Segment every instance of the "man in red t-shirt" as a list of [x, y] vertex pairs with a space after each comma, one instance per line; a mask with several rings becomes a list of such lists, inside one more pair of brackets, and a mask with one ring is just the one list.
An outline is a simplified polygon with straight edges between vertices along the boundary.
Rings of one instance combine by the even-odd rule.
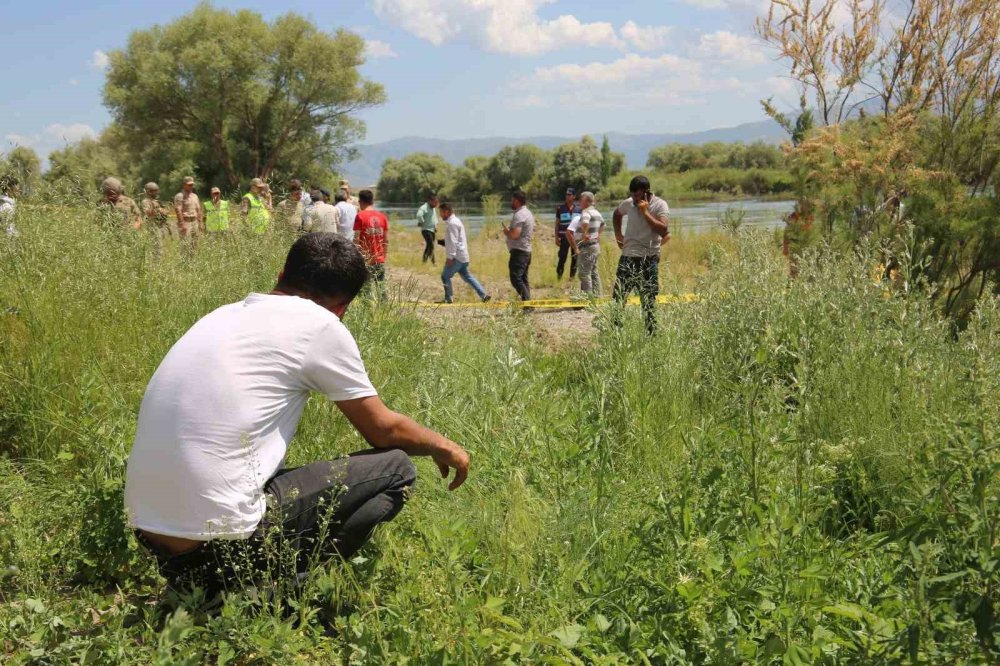
[[374, 195], [372, 191], [366, 189], [358, 193], [360, 209], [355, 219], [354, 232], [354, 241], [364, 255], [373, 284], [380, 290], [381, 295], [385, 297], [385, 281], [386, 277], [385, 266], [388, 244], [388, 219], [384, 214], [374, 209]]

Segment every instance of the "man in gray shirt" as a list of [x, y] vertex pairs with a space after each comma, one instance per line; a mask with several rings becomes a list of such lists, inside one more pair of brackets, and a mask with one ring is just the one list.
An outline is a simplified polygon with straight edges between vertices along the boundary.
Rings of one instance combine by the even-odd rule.
[[528, 278], [528, 272], [531, 262], [532, 240], [535, 223], [534, 216], [526, 206], [526, 194], [522, 191], [517, 191], [512, 196], [511, 207], [514, 211], [510, 226], [503, 225], [502, 229], [510, 255], [509, 264], [509, 273], [511, 283], [523, 302], [530, 300], [530, 288]]
[[[652, 193], [649, 180], [643, 176], [636, 176], [629, 184], [630, 198], [624, 200], [614, 212], [613, 225], [617, 244], [623, 251], [618, 265], [613, 295], [614, 300], [619, 306], [623, 305], [631, 292], [638, 291], [645, 317], [647, 332], [652, 335], [656, 329], [655, 306], [659, 288], [658, 275], [661, 245], [669, 238], [668, 216], [669, 208], [666, 202]], [[622, 221], [627, 217], [627, 225], [623, 234]], [[620, 311], [615, 319], [620, 323]]]

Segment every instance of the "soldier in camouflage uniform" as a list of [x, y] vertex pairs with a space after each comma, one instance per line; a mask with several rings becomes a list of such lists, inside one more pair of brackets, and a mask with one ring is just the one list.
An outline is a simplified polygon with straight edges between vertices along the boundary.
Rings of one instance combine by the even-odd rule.
[[141, 206], [144, 222], [148, 228], [154, 230], [159, 240], [178, 237], [178, 233], [175, 220], [169, 215], [167, 210], [158, 199], [159, 187], [154, 181], [145, 185], [144, 190], [145, 194]]
[[123, 194], [123, 185], [119, 179], [112, 177], [108, 177], [102, 183], [102, 198], [98, 203], [98, 209], [105, 213], [106, 219], [114, 223], [121, 228], [129, 228], [140, 229], [142, 225], [142, 214], [136, 202]]

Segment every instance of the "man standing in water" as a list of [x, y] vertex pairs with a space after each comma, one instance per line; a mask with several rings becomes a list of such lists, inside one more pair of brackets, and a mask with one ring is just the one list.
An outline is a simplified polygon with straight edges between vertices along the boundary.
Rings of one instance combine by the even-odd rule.
[[502, 229], [510, 255], [509, 262], [509, 270], [510, 282], [522, 301], [530, 300], [530, 288], [528, 276], [532, 255], [532, 242], [535, 219], [533, 215], [526, 205], [526, 194], [522, 191], [517, 191], [512, 195], [511, 207], [514, 212], [509, 226], [502, 224]]
[[[457, 489], [466, 479], [470, 456], [456, 443], [387, 408], [372, 386], [356, 343], [342, 318], [368, 278], [363, 255], [348, 241], [333, 234], [315, 233], [303, 236], [291, 248], [274, 290], [220, 308], [202, 318], [171, 348], [149, 382], [140, 409], [134, 443], [127, 463], [125, 501], [129, 524], [158, 561], [159, 569], [173, 589], [200, 586], [210, 594], [260, 581], [295, 581], [317, 562], [335, 556], [350, 558], [368, 540], [376, 526], [397, 516], [416, 481], [416, 471], [409, 456], [431, 456], [444, 478], [455, 470], [449, 489]], [[326, 395], [372, 448], [339, 458], [286, 469], [284, 461], [311, 392]]]
[[[656, 331], [655, 307], [659, 289], [659, 280], [658, 276], [661, 247], [669, 237], [669, 208], [666, 202], [652, 193], [649, 180], [643, 176], [636, 176], [629, 184], [630, 197], [622, 202], [613, 214], [613, 224], [616, 241], [622, 252], [617, 271], [613, 297], [618, 307], [615, 320], [620, 324], [621, 311], [631, 291], [638, 292], [644, 313], [647, 332], [651, 335]], [[623, 233], [622, 223], [627, 217], [627, 227]]]

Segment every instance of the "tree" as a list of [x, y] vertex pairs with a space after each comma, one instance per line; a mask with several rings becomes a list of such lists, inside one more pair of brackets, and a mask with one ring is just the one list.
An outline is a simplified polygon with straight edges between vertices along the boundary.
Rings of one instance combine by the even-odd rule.
[[274, 172], [289, 174], [339, 162], [350, 154], [349, 145], [364, 135], [364, 124], [352, 114], [384, 102], [383, 87], [363, 78], [357, 70], [363, 62], [364, 40], [349, 32], [324, 33], [300, 15], [285, 14], [268, 25], [259, 14], [246, 10], [231, 13], [202, 3], [191, 13], [164, 26], [133, 32], [125, 49], [112, 52], [103, 97], [115, 121], [124, 132], [129, 150], [146, 154], [188, 155], [203, 181], [235, 188], [248, 177], [268, 177]]
[[109, 176], [116, 176], [127, 182], [139, 180], [123, 162], [121, 157], [125, 152], [117, 149], [110, 131], [106, 129], [99, 138], [85, 138], [76, 143], [54, 151], [49, 156], [49, 168], [44, 177], [47, 183], [70, 197], [91, 197], [97, 192], [103, 179]]
[[41, 162], [36, 152], [27, 146], [17, 146], [8, 153], [5, 158], [0, 158], [0, 171], [5, 175], [13, 176], [18, 180], [21, 193], [26, 197], [30, 197], [34, 192], [38, 181], [41, 175]]
[[606, 187], [613, 174], [613, 166], [612, 155], [609, 141], [607, 135], [603, 135], [601, 150], [601, 177], [600, 182], [602, 187]]
[[380, 200], [396, 203], [414, 203], [424, 200], [431, 193], [439, 193], [445, 191], [452, 181], [452, 167], [441, 156], [424, 153], [414, 153], [399, 159], [388, 159], [384, 162], [377, 188]]
[[595, 142], [588, 136], [584, 136], [579, 142], [564, 144], [555, 149], [552, 156], [553, 174], [550, 194], [557, 199], [568, 188], [575, 188], [578, 192], [588, 189], [598, 189], [602, 176], [602, 156]]
[[483, 156], [473, 156], [466, 159], [463, 164], [454, 171], [452, 183], [446, 190], [447, 196], [456, 201], [473, 202], [479, 201], [490, 192], [490, 183], [486, 176], [486, 170], [491, 159]]
[[543, 170], [549, 160], [546, 152], [532, 144], [519, 144], [521, 145], [503, 147], [490, 161], [485, 172], [492, 188], [496, 191], [507, 193], [527, 186], [539, 171]]

